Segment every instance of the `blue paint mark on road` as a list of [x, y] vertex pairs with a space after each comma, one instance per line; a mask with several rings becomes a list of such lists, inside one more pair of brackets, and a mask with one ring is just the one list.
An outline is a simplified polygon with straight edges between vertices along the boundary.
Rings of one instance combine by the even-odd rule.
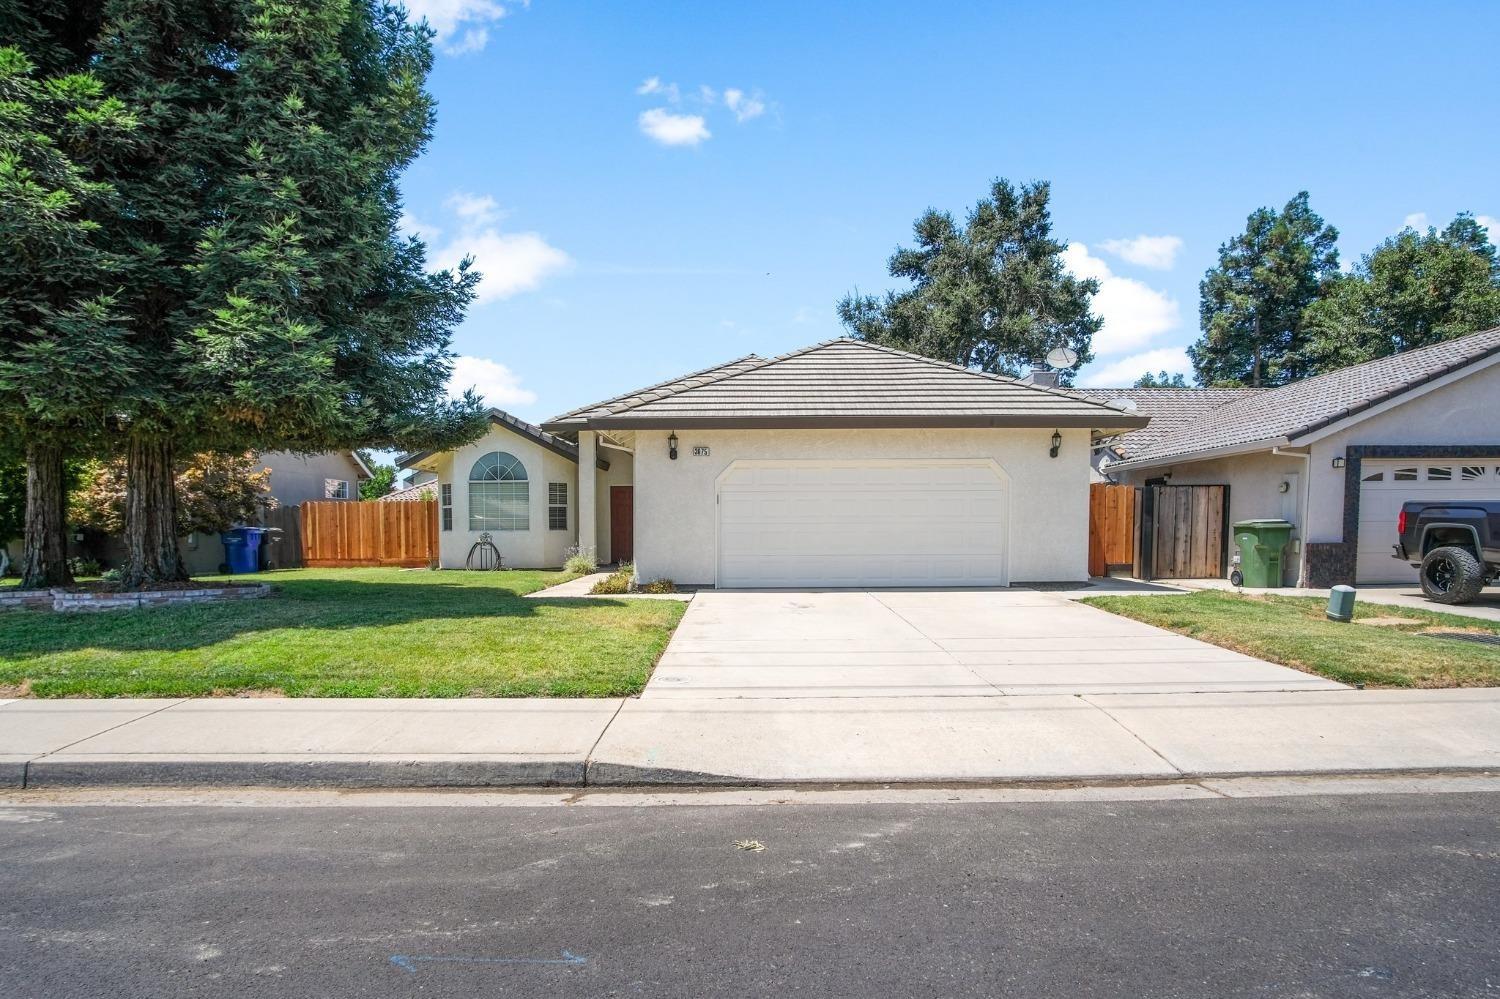
[[390, 962], [394, 965], [411, 974], [416, 974], [418, 963], [456, 963], [502, 965], [548, 965], [579, 966], [587, 963], [587, 958], [576, 955], [567, 950], [562, 950], [560, 958], [553, 959], [533, 958], [497, 958], [454, 956], [423, 956], [391, 955]]

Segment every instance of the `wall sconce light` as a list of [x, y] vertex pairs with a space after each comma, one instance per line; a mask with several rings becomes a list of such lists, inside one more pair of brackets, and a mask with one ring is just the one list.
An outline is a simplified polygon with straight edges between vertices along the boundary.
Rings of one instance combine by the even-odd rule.
[[1060, 432], [1055, 430], [1051, 438], [1050, 457], [1054, 458], [1058, 457], [1059, 452], [1062, 439]]
[[676, 460], [678, 456], [678, 438], [674, 431], [668, 436], [669, 454], [669, 460]]
[[1345, 467], [1346, 461], [1344, 457], [1334, 457], [1332, 460], [1332, 467], [1336, 469], [1343, 468]]

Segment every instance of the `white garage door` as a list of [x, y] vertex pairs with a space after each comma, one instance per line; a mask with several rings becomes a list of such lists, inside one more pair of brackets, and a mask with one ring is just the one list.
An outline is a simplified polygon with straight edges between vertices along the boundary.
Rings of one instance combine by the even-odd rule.
[[1361, 494], [1356, 576], [1358, 583], [1417, 583], [1417, 571], [1405, 562], [1392, 557], [1399, 511], [1405, 501], [1477, 498], [1500, 499], [1500, 455], [1492, 458], [1455, 460], [1365, 459], [1361, 464]]
[[719, 585], [726, 587], [815, 587], [1007, 585], [1007, 488], [993, 462], [914, 460], [871, 462], [738, 462], [726, 472], [719, 485]]

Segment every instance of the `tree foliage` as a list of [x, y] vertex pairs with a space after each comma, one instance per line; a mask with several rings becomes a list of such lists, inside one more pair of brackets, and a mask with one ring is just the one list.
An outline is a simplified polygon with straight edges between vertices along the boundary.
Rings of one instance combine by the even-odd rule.
[[1309, 353], [1319, 371], [1327, 371], [1439, 342], [1500, 325], [1500, 259], [1485, 230], [1469, 214], [1461, 214], [1442, 231], [1430, 227], [1425, 233], [1407, 229], [1390, 238], [1364, 257], [1352, 274], [1339, 276], [1328, 284], [1322, 297], [1306, 311]]
[[1170, 374], [1166, 370], [1162, 370], [1154, 375], [1148, 372], [1137, 379], [1133, 386], [1135, 388], [1187, 388], [1185, 376], [1181, 372]]
[[[264, 513], [277, 505], [270, 493], [271, 469], [263, 466], [253, 452], [230, 454], [208, 452], [192, 456], [177, 469], [174, 480], [177, 497], [176, 533], [181, 536], [193, 533], [218, 533], [237, 525], [260, 522]], [[123, 459], [90, 461], [80, 470], [79, 483], [71, 493], [70, 520], [73, 525], [113, 535], [123, 530], [126, 499], [126, 466]]]
[[[908, 280], [912, 286], [880, 297], [850, 293], [837, 306], [841, 322], [855, 337], [987, 372], [1016, 374], [1060, 345], [1077, 351], [1079, 366], [1091, 360], [1090, 342], [1103, 323], [1089, 309], [1099, 282], [1070, 275], [1062, 263], [1063, 244], [1053, 238], [1049, 208], [1050, 186], [1044, 181], [1017, 186], [998, 178], [960, 226], [951, 214], [930, 209], [914, 222], [915, 247], [898, 247], [887, 263], [891, 276]], [[1071, 370], [1061, 380], [1071, 382]]]
[[[18, 45], [46, 74], [88, 74], [133, 123], [129, 142], [99, 157], [111, 194], [98, 205], [85, 239], [119, 275], [110, 303], [133, 374], [127, 385], [109, 394], [106, 446], [129, 456], [126, 584], [180, 576], [170, 481], [175, 451], [418, 449], [453, 446], [484, 432], [479, 400], [447, 401], [451, 333], [471, 299], [478, 276], [466, 267], [429, 275], [421, 241], [399, 236], [398, 176], [429, 141], [434, 106], [423, 85], [431, 66], [430, 30], [410, 24], [402, 7], [373, 0], [113, 0], [99, 5], [27, 4], [27, 16], [0, 19], [0, 43]], [[97, 336], [107, 317], [93, 314], [66, 334], [70, 344]], [[48, 393], [72, 391], [54, 381]]]
[[359, 486], [360, 498], [364, 500], [375, 500], [391, 492], [396, 480], [396, 470], [394, 466], [386, 464], [377, 464], [366, 460], [372, 472], [371, 477], [362, 481]]
[[1200, 285], [1200, 337], [1188, 350], [1200, 385], [1279, 385], [1315, 373], [1316, 367], [1307, 351], [1306, 309], [1316, 300], [1325, 281], [1338, 274], [1337, 231], [1311, 210], [1305, 190], [1289, 201], [1280, 212], [1262, 207], [1249, 215], [1245, 230], [1220, 247], [1218, 265], [1208, 270]]

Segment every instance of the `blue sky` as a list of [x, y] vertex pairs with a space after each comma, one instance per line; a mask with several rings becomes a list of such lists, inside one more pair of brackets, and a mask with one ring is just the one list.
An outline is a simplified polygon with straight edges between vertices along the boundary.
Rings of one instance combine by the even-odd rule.
[[884, 262], [927, 206], [963, 213], [995, 176], [1052, 181], [1054, 227], [1074, 268], [1105, 280], [1096, 308], [1107, 321], [1081, 384], [1127, 384], [1147, 369], [1187, 370], [1182, 348], [1197, 336], [1197, 281], [1250, 211], [1309, 189], [1314, 208], [1339, 228], [1346, 263], [1419, 216], [1441, 226], [1460, 210], [1500, 219], [1493, 40], [1500, 32], [1500, 4], [753, 3], [407, 0], [441, 33], [431, 87], [439, 103], [435, 141], [403, 180], [409, 227], [425, 236], [435, 263], [474, 253], [487, 281], [455, 340], [458, 381], [479, 386], [490, 403], [532, 420], [747, 353], [774, 354], [841, 334], [833, 306], [846, 291], [890, 288]]

